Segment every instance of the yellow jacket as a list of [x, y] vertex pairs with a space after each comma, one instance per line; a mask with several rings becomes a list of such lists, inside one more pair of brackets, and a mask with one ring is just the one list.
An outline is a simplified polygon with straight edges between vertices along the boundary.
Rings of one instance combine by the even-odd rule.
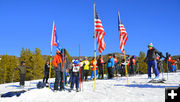
[[84, 66], [84, 70], [89, 70], [90, 68], [90, 62], [88, 60], [84, 60], [83, 63]]

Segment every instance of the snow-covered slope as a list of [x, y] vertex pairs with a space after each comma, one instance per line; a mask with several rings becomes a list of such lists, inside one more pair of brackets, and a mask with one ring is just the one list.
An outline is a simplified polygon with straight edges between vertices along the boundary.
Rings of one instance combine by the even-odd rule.
[[[111, 80], [97, 80], [97, 89], [98, 90], [94, 91], [94, 83], [93, 81], [85, 82], [83, 84], [83, 91], [79, 92], [71, 91], [73, 92], [63, 91], [53, 92], [53, 91], [47, 88], [39, 89], [33, 89], [34, 87], [35, 88], [37, 83], [39, 80], [30, 81], [26, 81], [26, 85], [25, 89], [30, 88], [32, 88], [33, 90], [25, 92], [18, 97], [15, 96], [10, 98], [0, 98], [0, 102], [164, 102], [165, 100], [165, 87], [168, 87], [179, 86], [180, 80], [180, 72], [176, 72], [178, 73], [169, 73], [168, 80], [164, 83], [155, 84], [147, 83], [147, 75], [137, 75], [133, 77], [129, 77], [129, 85], [127, 85], [127, 82], [126, 77], [117, 77]], [[23, 90], [19, 88], [18, 87], [19, 83], [11, 83], [7, 84], [1, 84], [0, 87], [0, 94], [10, 91], [15, 90]], [[167, 79], [166, 73], [164, 73], [165, 79]], [[54, 80], [55, 79], [50, 80], [53, 82]]]

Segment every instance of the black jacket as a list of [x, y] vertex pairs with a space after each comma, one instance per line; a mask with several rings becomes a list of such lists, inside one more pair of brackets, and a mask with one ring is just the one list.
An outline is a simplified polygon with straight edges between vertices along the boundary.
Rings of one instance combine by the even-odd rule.
[[45, 73], [49, 73], [50, 64], [49, 66], [49, 64], [45, 64], [44, 71]]
[[156, 60], [157, 54], [160, 56], [162, 56], [162, 53], [157, 50], [158, 49], [153, 48], [153, 49], [147, 51], [147, 55], [145, 59], [145, 61], [152, 61]]

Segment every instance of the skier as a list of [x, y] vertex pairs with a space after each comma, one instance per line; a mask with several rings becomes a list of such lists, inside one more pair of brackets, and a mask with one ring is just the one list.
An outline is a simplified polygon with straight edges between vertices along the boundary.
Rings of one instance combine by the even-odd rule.
[[100, 55], [98, 61], [97, 59], [97, 63], [99, 70], [99, 74], [98, 78], [99, 80], [101, 75], [101, 79], [104, 79], [104, 74], [103, 76], [104, 72], [102, 71], [104, 71], [103, 67], [104, 69], [104, 63], [103, 56]]
[[61, 49], [61, 52], [57, 53], [54, 58], [53, 61], [53, 63], [52, 63], [55, 68], [56, 73], [54, 86], [54, 90], [57, 91], [58, 90], [59, 82], [60, 80], [60, 91], [64, 90], [64, 86], [63, 85], [64, 82], [63, 77], [63, 61], [62, 63], [63, 53], [62, 53], [64, 50], [64, 68], [67, 69], [68, 67], [68, 62], [66, 54], [66, 50], [65, 49]]
[[172, 70], [172, 72], [176, 72], [176, 62], [178, 62], [174, 59], [175, 60], [171, 60]]
[[125, 61], [126, 60], [122, 59], [121, 64], [121, 76], [125, 76], [126, 75], [125, 72]]
[[[84, 66], [84, 72], [83, 72], [84, 73], [84, 76], [83, 79], [85, 79], [85, 81], [88, 81], [89, 67], [90, 66], [90, 62], [89, 62], [87, 57], [85, 57], [85, 60], [83, 61], [83, 66]], [[85, 77], [85, 78], [84, 77]]]
[[[94, 79], [95, 74], [94, 76], [94, 70], [96, 69], [96, 76], [97, 78], [97, 73], [98, 71], [97, 66], [97, 62], [95, 58], [93, 58], [91, 62], [92, 73], [91, 76], [91, 80]], [[96, 68], [93, 67], [95, 67], [95, 66], [96, 64]]]
[[174, 71], [172, 69], [171, 61], [172, 61], [171, 55], [169, 53], [168, 60], [168, 68], [170, 72]]
[[160, 55], [158, 56], [163, 56], [162, 53], [155, 49], [152, 43], [151, 42], [148, 46], [149, 50], [147, 51], [147, 55], [145, 59], [145, 62], [149, 63], [148, 64], [148, 79], [151, 79], [151, 68], [153, 65], [153, 69], [155, 73], [155, 79], [159, 79], [159, 72], [157, 68], [156, 54]]
[[13, 69], [13, 73], [15, 70], [19, 70], [20, 80], [20, 87], [24, 87], [25, 86], [26, 74], [26, 69], [29, 69], [33, 70], [31, 69], [33, 68], [29, 67], [26, 66], [24, 61], [21, 61], [21, 65], [18, 67]]
[[67, 84], [71, 84], [72, 80], [72, 70], [74, 66], [74, 60], [75, 62], [74, 58], [70, 64], [69, 69], [69, 74], [70, 78], [69, 79], [69, 83]]
[[50, 69], [49, 61], [47, 61], [44, 67], [44, 72], [43, 83], [48, 83], [47, 80], [48, 82], [49, 74], [49, 67]]
[[118, 73], [118, 62], [117, 58], [115, 54], [113, 54], [114, 62], [115, 62], [115, 66], [114, 70], [116, 77]]
[[113, 73], [115, 63], [114, 60], [114, 59], [111, 54], [109, 54], [109, 58], [107, 63], [108, 73], [108, 79], [112, 79], [114, 76], [114, 71]]
[[132, 56], [130, 59], [129, 69], [130, 71], [130, 75], [135, 75], [136, 71], [136, 63], [135, 56]]
[[72, 91], [74, 87], [74, 84], [76, 84], [76, 91], [79, 92], [79, 68], [80, 70], [79, 61], [77, 60], [74, 61], [74, 66], [72, 70], [72, 82], [70, 87]]

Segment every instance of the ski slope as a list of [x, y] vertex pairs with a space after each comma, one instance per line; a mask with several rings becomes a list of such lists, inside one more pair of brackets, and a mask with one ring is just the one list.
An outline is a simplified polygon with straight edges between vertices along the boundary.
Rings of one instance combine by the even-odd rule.
[[[148, 79], [147, 80], [147, 75], [138, 75], [131, 77], [129, 77], [129, 85], [127, 85], [127, 82], [126, 77], [117, 77], [113, 79], [109, 80], [97, 80], [97, 89], [98, 90], [94, 91], [94, 81], [84, 82], [83, 85], [83, 89], [81, 92], [77, 92], [73, 91], [72, 92], [64, 91], [53, 92], [53, 91], [47, 88], [40, 89], [36, 89], [36, 85], [40, 80], [26, 81], [26, 86], [24, 89], [32, 88], [30, 89], [33, 89], [22, 94], [18, 97], [14, 96], [9, 98], [0, 98], [0, 102], [164, 102], [165, 100], [165, 87], [172, 87], [179, 86], [180, 82], [180, 72], [175, 72], [177, 73], [169, 73], [168, 78], [168, 80], [163, 83], [147, 83]], [[17, 90], [22, 90], [19, 86], [18, 87], [19, 83], [10, 83], [6, 84], [1, 84], [0, 87], [0, 94], [10, 91]], [[167, 78], [166, 73], [164, 73], [164, 76], [166, 80]], [[54, 82], [54, 78], [50, 81]], [[53, 84], [50, 86], [53, 87]], [[160, 73], [160, 77], [161, 79], [161, 75]], [[68, 88], [70, 87], [65, 87]]]

